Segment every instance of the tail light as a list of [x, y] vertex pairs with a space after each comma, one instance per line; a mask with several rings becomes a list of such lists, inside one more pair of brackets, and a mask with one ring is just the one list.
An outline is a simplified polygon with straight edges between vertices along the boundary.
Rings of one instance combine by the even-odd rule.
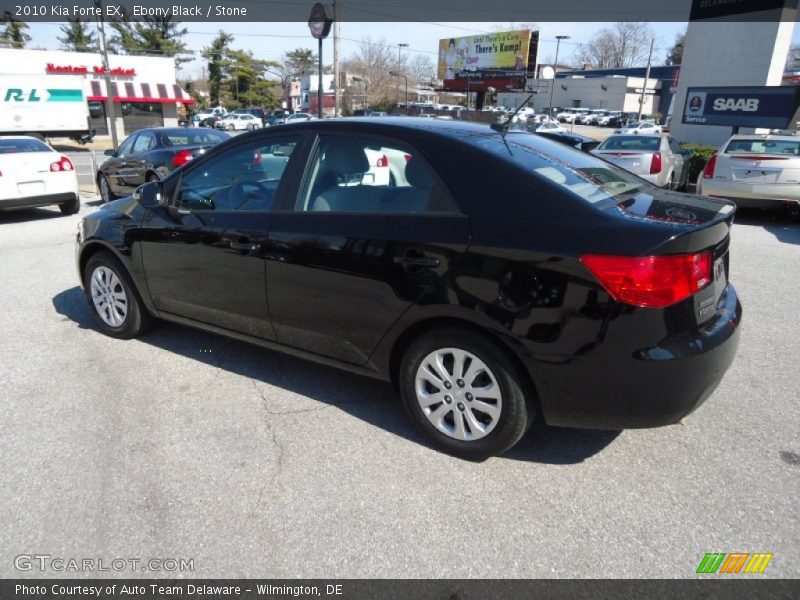
[[175, 167], [179, 167], [191, 161], [194, 158], [189, 150], [181, 150], [175, 154], [172, 158], [172, 163]]
[[662, 156], [660, 152], [654, 152], [652, 155], [649, 174], [655, 174], [660, 173], [662, 169]]
[[710, 158], [704, 169], [703, 174], [703, 179], [710, 179], [714, 177], [715, 166], [717, 159], [717, 155], [713, 154]]
[[413, 156], [414, 155], [409, 154], [405, 154], [403, 155], [406, 163], [410, 162], [412, 160]]
[[50, 164], [50, 172], [69, 171], [74, 171], [74, 166], [70, 159], [62, 155], [59, 160]]
[[262, 156], [261, 152], [257, 151], [255, 151], [253, 156], [252, 165], [255, 166], [260, 165], [262, 162]]
[[376, 165], [378, 167], [387, 167], [388, 165], [388, 159], [386, 155], [383, 155], [377, 160]]
[[641, 307], [658, 308], [666, 307], [681, 301], [708, 286], [712, 280], [712, 256], [710, 251], [696, 254], [661, 256], [633, 257], [598, 255], [583, 255], [580, 260], [588, 268], [614, 300]]

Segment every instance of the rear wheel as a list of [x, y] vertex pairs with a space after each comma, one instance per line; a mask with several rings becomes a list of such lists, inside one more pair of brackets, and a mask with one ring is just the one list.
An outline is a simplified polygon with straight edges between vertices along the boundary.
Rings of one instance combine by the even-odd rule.
[[80, 200], [77, 195], [74, 199], [67, 202], [59, 205], [62, 214], [67, 215], [72, 215], [78, 213], [80, 209]]
[[121, 339], [130, 339], [138, 336], [152, 325], [153, 319], [147, 310], [126, 271], [117, 258], [104, 250], [94, 255], [88, 260], [83, 274], [84, 284], [84, 292], [100, 330], [107, 335]]
[[412, 343], [405, 354], [400, 368], [399, 381], [404, 403], [412, 419], [423, 434], [440, 449], [455, 456], [472, 460], [481, 460], [503, 453], [517, 443], [532, 422], [535, 411], [525, 395], [525, 381], [507, 356], [494, 343], [480, 335], [466, 329], [447, 328], [426, 334]]
[[160, 180], [159, 176], [155, 173], [151, 172], [146, 176], [146, 181], [147, 183], [156, 182], [160, 181]]

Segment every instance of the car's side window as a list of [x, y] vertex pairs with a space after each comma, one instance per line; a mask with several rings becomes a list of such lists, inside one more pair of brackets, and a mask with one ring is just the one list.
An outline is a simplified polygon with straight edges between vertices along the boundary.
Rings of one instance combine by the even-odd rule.
[[272, 209], [276, 193], [291, 156], [298, 142], [298, 137], [284, 137], [256, 143], [252, 143], [229, 150], [215, 159], [193, 169], [183, 177], [176, 197], [176, 207], [192, 211], [267, 211]]
[[296, 210], [306, 212], [395, 213], [458, 213], [457, 204], [426, 159], [409, 145], [396, 140], [377, 138], [366, 138], [343, 135], [322, 135], [309, 169], [309, 174], [297, 201]]
[[135, 140], [140, 136], [134, 135], [125, 140], [119, 147], [117, 152], [117, 156], [122, 156], [131, 155]]
[[142, 153], [147, 151], [153, 146], [155, 141], [155, 135], [151, 132], [144, 132], [139, 134], [133, 146], [132, 153], [137, 154]]

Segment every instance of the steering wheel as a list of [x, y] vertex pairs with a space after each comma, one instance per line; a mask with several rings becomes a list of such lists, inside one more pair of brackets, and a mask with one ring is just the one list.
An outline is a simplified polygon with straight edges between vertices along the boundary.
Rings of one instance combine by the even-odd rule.
[[[240, 210], [241, 206], [247, 202], [254, 199], [259, 200], [268, 200], [269, 204], [271, 204], [274, 194], [274, 192], [260, 181], [252, 180], [245, 180], [237, 183], [230, 188], [229, 193], [229, 197], [231, 200], [240, 199], [240, 200], [233, 210]], [[255, 186], [259, 191], [264, 193], [265, 197], [263, 198], [259, 197], [253, 198], [253, 196], [245, 192], [245, 186], [249, 185]]]

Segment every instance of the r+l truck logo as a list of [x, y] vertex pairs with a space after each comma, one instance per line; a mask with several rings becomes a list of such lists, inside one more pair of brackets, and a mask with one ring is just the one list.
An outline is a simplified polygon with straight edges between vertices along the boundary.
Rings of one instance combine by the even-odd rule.
[[697, 568], [695, 573], [706, 574], [729, 574], [748, 573], [759, 574], [764, 573], [773, 556], [773, 553], [756, 553], [737, 552], [733, 553], [706, 553]]

